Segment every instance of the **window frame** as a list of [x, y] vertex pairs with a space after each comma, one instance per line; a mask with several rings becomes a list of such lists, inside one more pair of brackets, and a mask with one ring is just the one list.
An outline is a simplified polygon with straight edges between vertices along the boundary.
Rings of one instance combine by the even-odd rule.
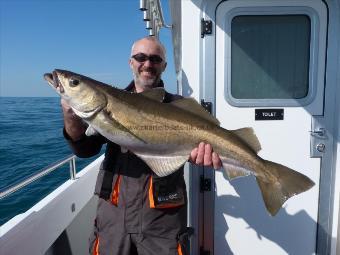
[[[317, 10], [309, 6], [252, 6], [258, 1], [247, 1], [249, 5], [239, 6], [233, 7], [232, 5], [225, 14], [225, 26], [226, 32], [225, 43], [225, 69], [226, 93], [225, 98], [229, 104], [238, 107], [277, 106], [281, 107], [286, 106], [304, 106], [310, 104], [316, 97], [318, 85], [318, 73], [319, 67], [318, 58], [320, 49], [318, 40], [320, 32], [320, 18]], [[270, 16], [283, 15], [304, 15], [309, 17], [310, 21], [310, 32], [308, 78], [308, 92], [306, 97], [298, 99], [242, 99], [234, 98], [231, 93], [231, 27], [233, 19], [238, 16], [264, 16], [266, 15]]]

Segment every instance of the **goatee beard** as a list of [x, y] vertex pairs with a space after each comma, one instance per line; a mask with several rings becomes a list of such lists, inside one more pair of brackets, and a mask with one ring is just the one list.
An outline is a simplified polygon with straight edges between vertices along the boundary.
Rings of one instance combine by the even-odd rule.
[[160, 81], [160, 77], [157, 77], [149, 79], [141, 79], [141, 77], [135, 74], [134, 73], [134, 77], [135, 85], [136, 83], [139, 87], [146, 88], [152, 88], [157, 87]]

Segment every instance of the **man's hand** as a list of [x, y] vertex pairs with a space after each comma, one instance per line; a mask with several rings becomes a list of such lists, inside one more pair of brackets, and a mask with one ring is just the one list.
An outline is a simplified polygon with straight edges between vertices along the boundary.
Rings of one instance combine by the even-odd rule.
[[64, 99], [61, 99], [61, 104], [63, 112], [64, 118], [64, 124], [66, 133], [70, 136], [73, 141], [75, 141], [79, 140], [86, 130], [86, 127], [82, 120], [77, 116], [75, 114], [72, 109], [67, 103]]
[[216, 152], [213, 152], [212, 147], [210, 144], [206, 144], [203, 142], [201, 142], [198, 147], [193, 149], [190, 155], [189, 161], [192, 163], [199, 165], [209, 166], [213, 166], [215, 168], [213, 169], [218, 169], [222, 167], [222, 163], [219, 156]]

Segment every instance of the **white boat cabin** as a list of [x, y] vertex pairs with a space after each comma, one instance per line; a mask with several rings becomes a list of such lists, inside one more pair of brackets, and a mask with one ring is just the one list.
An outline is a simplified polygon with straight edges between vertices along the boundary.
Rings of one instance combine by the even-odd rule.
[[[187, 164], [185, 172], [189, 199], [189, 226], [194, 229], [190, 242], [191, 255], [260, 254], [297, 254], [301, 255], [320, 254], [340, 254], [339, 222], [340, 178], [340, 0], [172, 0], [166, 1], [152, 0], [141, 0], [140, 4], [149, 34], [157, 37], [160, 29], [172, 29], [173, 47], [179, 94], [193, 97], [220, 120], [222, 126], [227, 129], [236, 129], [244, 127], [253, 127], [263, 147], [259, 153], [262, 158], [283, 164], [300, 172], [312, 179], [316, 183], [313, 188], [288, 200], [276, 216], [272, 217], [267, 213], [256, 180], [251, 176], [230, 181], [223, 172]], [[0, 227], [0, 254], [87, 254], [87, 241], [95, 215], [96, 199], [93, 192], [101, 157], [77, 174], [73, 180], [69, 180], [25, 213], [19, 215]], [[170, 4], [171, 20], [164, 21], [161, 4]]]

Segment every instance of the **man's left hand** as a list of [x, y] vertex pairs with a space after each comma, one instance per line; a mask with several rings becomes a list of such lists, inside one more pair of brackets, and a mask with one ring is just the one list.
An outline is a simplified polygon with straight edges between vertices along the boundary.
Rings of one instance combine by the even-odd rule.
[[212, 147], [210, 144], [206, 144], [203, 142], [201, 142], [198, 147], [193, 149], [190, 155], [189, 161], [192, 163], [199, 165], [209, 166], [213, 166], [215, 168], [213, 169], [218, 169], [222, 167], [222, 163], [220, 158], [218, 154], [215, 151], [214, 153]]

